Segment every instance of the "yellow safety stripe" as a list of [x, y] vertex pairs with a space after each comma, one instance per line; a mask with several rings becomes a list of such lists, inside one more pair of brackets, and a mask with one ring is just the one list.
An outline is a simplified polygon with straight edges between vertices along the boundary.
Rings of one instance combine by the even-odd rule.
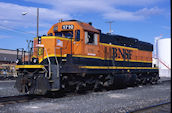
[[[54, 39], [67, 40], [71, 40], [71, 39], [63, 37], [53, 36], [44, 36], [40, 38], [43, 39]], [[33, 39], [35, 40], [39, 39], [37, 38], [37, 37]], [[72, 41], [74, 40], [73, 38]]]
[[136, 50], [143, 51], [150, 52], [152, 51], [140, 50], [137, 48], [128, 47], [117, 45], [110, 44], [102, 43], [98, 43], [101, 45], [114, 47], [125, 48], [125, 49]]
[[[49, 57], [56, 57], [54, 56], [59, 57], [61, 57], [61, 55], [49, 54], [51, 55], [45, 56], [45, 57], [40, 59], [39, 62], [39, 63], [43, 61], [45, 59]], [[68, 55], [65, 54], [63, 55], [62, 56], [62, 57], [66, 57]]]
[[79, 68], [93, 69], [157, 69], [159, 68], [147, 67], [124, 67], [110, 66], [80, 66]]
[[94, 56], [81, 55], [73, 55], [71, 56], [78, 57], [89, 58], [100, 59], [104, 59], [102, 57]]
[[44, 68], [44, 65], [16, 65], [15, 67], [16, 69], [23, 68]]
[[[79, 55], [73, 55], [71, 56], [77, 57], [90, 58], [92, 58], [104, 60], [112, 60], [112, 58], [107, 58], [107, 59], [100, 57], [95, 56], [91, 56]], [[129, 62], [139, 62], [152, 63], [152, 61], [148, 61], [134, 60], [129, 60]], [[115, 61], [123, 61], [125, 60], [121, 59], [117, 58], [119, 59], [115, 59]], [[126, 59], [126, 61], [127, 61], [127, 60]]]
[[[91, 56], [79, 55], [71, 55], [74, 57], [78, 57], [87, 58], [91, 58], [98, 59], [105, 60], [104, 58], [95, 56]], [[141, 62], [148, 63], [152, 63], [152, 61], [147, 61], [133, 60], [129, 60], [129, 62]], [[44, 57], [45, 60], [47, 57], [56, 57], [54, 56], [58, 57], [61, 57], [61, 55], [58, 55], [52, 54], [47, 56]], [[115, 61], [125, 61], [122, 59], [115, 59]], [[62, 57], [66, 57], [68, 55], [65, 54], [63, 55], [62, 56]], [[39, 62], [42, 62], [44, 60], [42, 59], [40, 59]], [[112, 60], [112, 57], [111, 59], [109, 58], [107, 59], [106, 60]]]
[[106, 46], [117, 47], [124, 48], [134, 50], [138, 50], [138, 48], [126, 47], [118, 45], [108, 44], [104, 43], [100, 43], [98, 44]]

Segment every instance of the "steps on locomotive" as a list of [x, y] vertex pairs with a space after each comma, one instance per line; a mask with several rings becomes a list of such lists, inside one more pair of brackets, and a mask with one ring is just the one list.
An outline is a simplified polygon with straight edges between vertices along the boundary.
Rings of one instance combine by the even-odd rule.
[[54, 91], [61, 89], [60, 88], [60, 80], [59, 67], [58, 65], [51, 65], [51, 77], [49, 81], [50, 85], [51, 85], [51, 89], [49, 90]]

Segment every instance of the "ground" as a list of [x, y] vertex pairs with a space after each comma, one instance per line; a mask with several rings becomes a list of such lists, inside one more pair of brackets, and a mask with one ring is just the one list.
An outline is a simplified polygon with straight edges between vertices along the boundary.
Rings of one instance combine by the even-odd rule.
[[[22, 103], [3, 105], [0, 106], [0, 113], [125, 113], [132, 110], [142, 107], [145, 107], [151, 105], [158, 104], [158, 103], [171, 101], [171, 95], [170, 97], [171, 89], [171, 81], [168, 81], [164, 82], [160, 82], [159, 84], [155, 85], [150, 85], [135, 87], [130, 87], [126, 89], [114, 90], [110, 91], [96, 92], [89, 92], [85, 94], [80, 95], [76, 94], [67, 94], [66, 96], [57, 98], [47, 98], [40, 100], [36, 100], [28, 102]], [[0, 94], [3, 94], [4, 90], [0, 90]], [[12, 92], [11, 88], [8, 92]], [[168, 107], [169, 111], [170, 113], [170, 107]], [[13, 84], [12, 82], [9, 84]], [[15, 90], [14, 92], [17, 94]]]

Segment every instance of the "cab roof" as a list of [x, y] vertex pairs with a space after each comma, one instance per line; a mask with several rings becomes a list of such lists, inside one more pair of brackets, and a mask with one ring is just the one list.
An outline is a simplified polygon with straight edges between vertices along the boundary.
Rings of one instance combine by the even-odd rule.
[[48, 33], [52, 33], [53, 32], [53, 28], [56, 26], [57, 26], [61, 25], [59, 26], [64, 25], [66, 24], [64, 23], [69, 24], [73, 24], [75, 26], [79, 26], [79, 29], [83, 29], [84, 30], [93, 32], [98, 33], [100, 33], [98, 30], [88, 23], [83, 22], [76, 20], [65, 20], [67, 21], [62, 21], [53, 25], [48, 32]]

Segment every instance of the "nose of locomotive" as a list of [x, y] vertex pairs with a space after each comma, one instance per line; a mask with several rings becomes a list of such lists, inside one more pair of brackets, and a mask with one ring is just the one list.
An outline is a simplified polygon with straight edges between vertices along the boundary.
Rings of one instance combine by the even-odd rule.
[[48, 84], [48, 80], [45, 76], [47, 75], [47, 73], [44, 68], [46, 68], [42, 65], [17, 65], [16, 68], [18, 71], [18, 76], [16, 80], [15, 86], [20, 93], [31, 94], [45, 95], [50, 88], [50, 86]]

